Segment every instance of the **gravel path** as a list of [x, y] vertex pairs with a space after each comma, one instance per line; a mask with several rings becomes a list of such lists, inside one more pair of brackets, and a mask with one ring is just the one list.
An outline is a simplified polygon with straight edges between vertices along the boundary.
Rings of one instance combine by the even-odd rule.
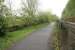
[[26, 38], [19, 42], [18, 42], [8, 50], [51, 50], [49, 49], [48, 48], [48, 39], [51, 35], [52, 30], [54, 23], [51, 24], [44, 28], [38, 30], [34, 32], [31, 32], [33, 33]]

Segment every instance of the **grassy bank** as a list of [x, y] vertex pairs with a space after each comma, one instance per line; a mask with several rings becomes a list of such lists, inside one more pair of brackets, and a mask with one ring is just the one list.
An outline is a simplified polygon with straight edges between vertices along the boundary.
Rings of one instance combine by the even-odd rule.
[[50, 44], [53, 50], [60, 50], [61, 46], [61, 31], [59, 23], [56, 23], [53, 29], [52, 39], [52, 43]]
[[6, 37], [2, 38], [0, 38], [0, 50], [5, 50], [10, 46], [16, 42], [21, 40], [30, 34], [32, 33], [30, 32], [36, 31], [36, 30], [41, 28], [49, 24], [47, 22], [46, 24], [42, 24], [29, 27], [27, 27], [23, 29], [13, 32], [9, 32]]
[[53, 28], [52, 37], [50, 38], [53, 38], [49, 41], [51, 41], [50, 46], [52, 49], [53, 50], [67, 50], [68, 45], [67, 44], [68, 35], [67, 32], [68, 34], [67, 30], [62, 23], [58, 22], [56, 22], [55, 26]]

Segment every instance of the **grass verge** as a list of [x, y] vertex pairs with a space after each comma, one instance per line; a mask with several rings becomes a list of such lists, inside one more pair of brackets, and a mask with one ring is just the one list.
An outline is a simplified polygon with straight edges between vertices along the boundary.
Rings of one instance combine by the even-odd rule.
[[53, 29], [52, 42], [51, 46], [53, 49], [54, 50], [60, 50], [61, 46], [61, 33], [60, 24], [58, 23], [56, 23]]
[[24, 38], [30, 34], [31, 34], [31, 32], [35, 31], [49, 24], [47, 23], [38, 25], [35, 26], [27, 27], [23, 29], [17, 31], [11, 32], [8, 33], [6, 37], [2, 38], [0, 38], [0, 50], [5, 50], [9, 47], [13, 45], [11, 44], [13, 44], [18, 41], [19, 41]]

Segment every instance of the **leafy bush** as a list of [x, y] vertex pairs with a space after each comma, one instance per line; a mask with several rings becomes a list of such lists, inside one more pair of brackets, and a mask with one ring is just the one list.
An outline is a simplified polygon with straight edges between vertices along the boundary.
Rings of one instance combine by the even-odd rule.
[[4, 36], [6, 33], [6, 25], [3, 17], [0, 16], [0, 36]]

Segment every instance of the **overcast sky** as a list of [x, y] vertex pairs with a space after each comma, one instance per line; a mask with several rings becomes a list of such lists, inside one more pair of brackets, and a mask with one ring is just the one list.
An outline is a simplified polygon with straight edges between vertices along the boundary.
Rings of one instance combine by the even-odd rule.
[[44, 11], [47, 10], [51, 10], [53, 14], [55, 14], [60, 17], [62, 12], [64, 8], [68, 2], [68, 0], [40, 0], [40, 9]]
[[[69, 0], [39, 0], [39, 10], [46, 11], [47, 10], [48, 11], [52, 11], [53, 14], [55, 14], [60, 17], [62, 12], [68, 1]], [[17, 7], [20, 8], [20, 6], [21, 0], [12, 0], [12, 1], [14, 5], [11, 5], [15, 8], [13, 9], [17, 9]], [[15, 5], [15, 3], [16, 3], [16, 4]]]

